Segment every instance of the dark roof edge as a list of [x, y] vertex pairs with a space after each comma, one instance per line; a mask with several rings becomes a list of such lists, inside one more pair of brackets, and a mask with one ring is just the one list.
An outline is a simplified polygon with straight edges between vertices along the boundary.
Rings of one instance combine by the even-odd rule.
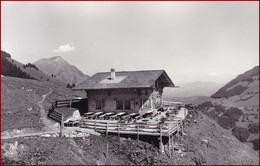
[[169, 80], [172, 85], [173, 86], [167, 86], [170, 87], [175, 87], [174, 83], [172, 81], [168, 75], [167, 74], [165, 70], [157, 70], [159, 71], [163, 71], [156, 79], [157, 81], [162, 74], [163, 74], [167, 75], [166, 76]]
[[[149, 72], [156, 71], [162, 71], [166, 72], [163, 70], [141, 70], [137, 71], [116, 71], [114, 72], [119, 73], [123, 72], [121, 73], [128, 72], [146, 72], [151, 71]], [[97, 74], [111, 73], [109, 72], [98, 72], [93, 75], [93, 76]]]
[[108, 90], [112, 89], [110, 90], [119, 89], [135, 89], [148, 88], [154, 88], [152, 86], [148, 87], [147, 86], [145, 87], [134, 87], [120, 88], [100, 88], [92, 89], [94, 88], [88, 89], [74, 88], [71, 89], [75, 90]]

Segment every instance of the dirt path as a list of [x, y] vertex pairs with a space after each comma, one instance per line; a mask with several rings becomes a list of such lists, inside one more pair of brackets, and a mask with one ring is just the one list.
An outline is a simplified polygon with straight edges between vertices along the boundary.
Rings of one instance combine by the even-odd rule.
[[39, 105], [40, 109], [41, 118], [40, 120], [42, 124], [43, 122], [44, 126], [42, 130], [43, 132], [48, 131], [58, 131], [58, 126], [49, 119], [47, 117], [47, 112], [44, 108], [43, 104], [47, 96], [51, 94], [53, 91], [50, 87], [50, 91], [46, 94], [42, 95], [42, 100], [37, 103]]
[[43, 104], [47, 96], [51, 94], [53, 91], [50, 87], [50, 91], [42, 96], [42, 100], [37, 103], [38, 104], [40, 108], [40, 112], [41, 116], [40, 122], [44, 124], [42, 131], [38, 132], [25, 132], [5, 135], [1, 135], [1, 139], [6, 139], [22, 137], [31, 136], [37, 136], [49, 134], [54, 134], [58, 132], [58, 125], [57, 125], [47, 118], [47, 112], [44, 108]]
[[6, 136], [1, 136], [1, 139], [4, 139], [2, 140], [6, 139], [15, 138], [24, 137], [37, 136], [41, 136], [49, 134], [55, 134], [58, 132], [56, 131], [50, 131], [48, 132], [41, 132], [27, 133], [22, 133], [14, 135]]

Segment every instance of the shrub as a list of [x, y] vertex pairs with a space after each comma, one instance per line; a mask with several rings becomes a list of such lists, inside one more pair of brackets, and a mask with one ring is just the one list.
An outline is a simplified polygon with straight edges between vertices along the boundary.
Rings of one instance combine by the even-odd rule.
[[235, 126], [232, 130], [232, 134], [239, 140], [242, 142], [245, 142], [248, 138], [250, 135], [249, 131], [247, 129]]
[[218, 118], [217, 121], [220, 126], [226, 129], [229, 129], [235, 126], [235, 120], [230, 118], [226, 116], [222, 116]]
[[251, 133], [259, 133], [259, 124], [257, 123], [250, 123], [248, 127], [249, 129], [247, 130]]
[[242, 114], [243, 115], [245, 114], [239, 109], [235, 107], [232, 107], [227, 110], [226, 111], [223, 115], [223, 116], [227, 116], [228, 117], [231, 119], [236, 120], [234, 121], [238, 121], [238, 120]]
[[253, 149], [255, 150], [259, 150], [259, 139], [256, 139], [250, 142], [254, 143], [253, 144]]
[[205, 102], [201, 104], [196, 107], [198, 110], [203, 110], [207, 107], [212, 107], [213, 106], [211, 102], [210, 101], [206, 101], [208, 102]]
[[221, 105], [215, 105], [214, 108], [215, 106], [215, 110], [217, 113], [221, 113], [225, 112], [225, 107]]
[[25, 68], [27, 67], [34, 68], [38, 71], [39, 69], [33, 64], [29, 63], [25, 65], [22, 66]]
[[67, 84], [67, 86], [65, 87], [70, 88], [74, 88], [75, 86], [74, 82], [73, 84], [69, 85], [71, 84]]

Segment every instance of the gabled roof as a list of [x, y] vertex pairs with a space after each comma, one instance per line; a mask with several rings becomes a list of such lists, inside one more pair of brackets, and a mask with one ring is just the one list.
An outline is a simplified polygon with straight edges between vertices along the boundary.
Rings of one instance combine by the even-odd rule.
[[112, 89], [133, 88], [148, 88], [155, 87], [155, 84], [157, 80], [161, 81], [165, 87], [174, 87], [173, 83], [164, 70], [146, 70], [142, 71], [127, 71], [115, 72], [116, 78], [113, 80], [110, 79], [112, 73], [108, 72], [97, 73], [80, 84], [73, 89], [76, 89], [92, 90], [107, 89]]

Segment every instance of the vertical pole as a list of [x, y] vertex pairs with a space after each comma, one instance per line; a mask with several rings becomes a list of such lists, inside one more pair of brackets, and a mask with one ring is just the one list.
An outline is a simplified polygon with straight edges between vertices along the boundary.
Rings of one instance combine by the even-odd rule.
[[137, 124], [137, 140], [139, 140], [139, 124]]
[[72, 98], [70, 101], [70, 107], [71, 109], [72, 102]]
[[63, 113], [61, 117], [60, 128], [60, 138], [64, 137], [63, 136], [63, 124], [64, 118]]
[[106, 138], [108, 135], [108, 123], [107, 121], [106, 128]]
[[117, 123], [118, 125], [118, 137], [120, 137], [120, 127], [119, 123]]
[[95, 121], [95, 132], [96, 130], [96, 119]]
[[172, 138], [171, 143], [174, 148], [174, 137], [175, 136], [171, 135], [171, 140]]
[[162, 135], [162, 128], [160, 123], [160, 143], [159, 148], [160, 146], [160, 152], [163, 153], [164, 152], [163, 148]]
[[170, 127], [168, 122], [168, 149], [170, 157], [171, 157], [171, 144], [170, 131]]
[[183, 122], [182, 124], [183, 121], [181, 119], [181, 132], [183, 135]]
[[109, 143], [107, 139], [106, 153], [106, 157], [108, 158], [108, 156], [109, 152], [108, 154], [109, 148]]
[[118, 123], [117, 122], [118, 126], [118, 133], [119, 145], [119, 149], [121, 149], [121, 145], [120, 136], [120, 124]]
[[177, 120], [177, 135], [179, 141], [179, 120]]

